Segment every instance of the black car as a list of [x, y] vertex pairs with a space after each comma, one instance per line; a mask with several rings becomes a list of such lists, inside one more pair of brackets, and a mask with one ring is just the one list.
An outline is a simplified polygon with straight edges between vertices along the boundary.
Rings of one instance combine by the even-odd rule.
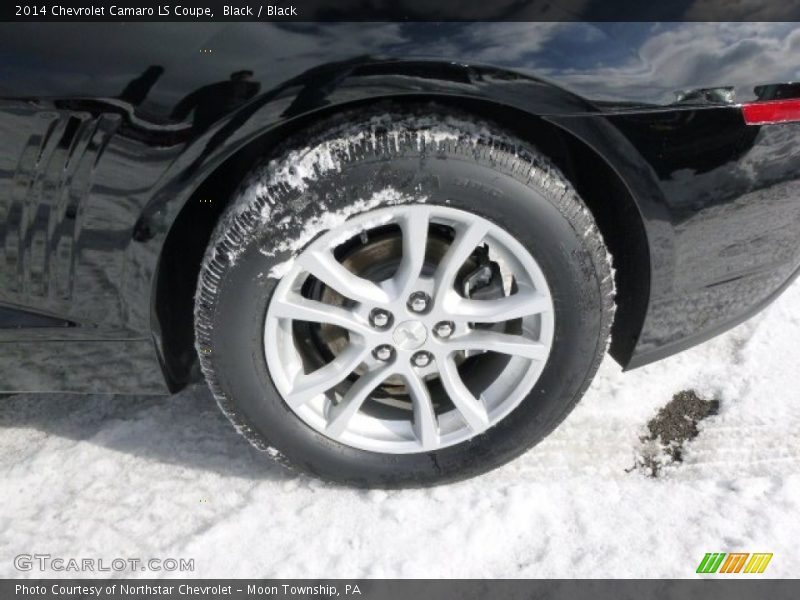
[[209, 23], [3, 24], [0, 38], [0, 390], [163, 394], [203, 379], [240, 433], [269, 454], [319, 476], [358, 485], [424, 485], [472, 476], [507, 462], [540, 441], [564, 419], [587, 388], [606, 350], [626, 369], [639, 367], [708, 339], [755, 314], [787, 286], [800, 269], [800, 139], [799, 28], [782, 23]]

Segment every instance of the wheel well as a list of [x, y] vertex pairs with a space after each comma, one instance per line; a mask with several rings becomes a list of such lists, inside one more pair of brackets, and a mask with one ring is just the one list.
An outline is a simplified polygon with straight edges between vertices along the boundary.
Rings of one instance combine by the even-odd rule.
[[[614, 259], [617, 311], [612, 333], [611, 354], [622, 365], [628, 363], [641, 330], [649, 297], [650, 266], [648, 244], [643, 224], [634, 200], [626, 185], [601, 156], [577, 138], [544, 120], [519, 110], [471, 99], [411, 96], [401, 100], [418, 102], [433, 101], [442, 106], [450, 106], [493, 121], [511, 133], [533, 144], [558, 166], [575, 187], [591, 212]], [[270, 154], [287, 137], [336, 112], [354, 109], [358, 104], [330, 108], [290, 122], [263, 135], [228, 159], [201, 183], [178, 214], [167, 236], [159, 259], [154, 307], [160, 327], [163, 363], [168, 386], [174, 392], [200, 376], [194, 346], [194, 294], [203, 256], [215, 225], [242, 179], [259, 161]]]

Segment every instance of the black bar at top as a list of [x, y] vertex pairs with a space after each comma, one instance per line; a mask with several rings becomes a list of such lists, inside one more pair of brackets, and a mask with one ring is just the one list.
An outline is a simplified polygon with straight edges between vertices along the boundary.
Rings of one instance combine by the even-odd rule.
[[[752, 0], [748, 1], [714, 0], [300, 0], [293, 2], [274, 0], [270, 2], [226, 0], [95, 0], [3, 0], [0, 4], [0, 21], [100, 22], [123, 21], [175, 21], [198, 22], [251, 21], [293, 22], [348, 21], [573, 21], [647, 21], [677, 22], [686, 21], [771, 21], [775, 22], [800, 21], [800, 0]], [[225, 6], [241, 9], [225, 15]]]

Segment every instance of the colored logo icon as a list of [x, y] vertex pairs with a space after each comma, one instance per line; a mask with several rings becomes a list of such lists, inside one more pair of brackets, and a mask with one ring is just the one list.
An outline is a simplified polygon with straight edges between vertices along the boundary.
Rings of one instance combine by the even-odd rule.
[[773, 553], [706, 553], [696, 570], [697, 573], [707, 574], [722, 573], [728, 574], [741, 573], [759, 574], [764, 572], [767, 566], [773, 557]]

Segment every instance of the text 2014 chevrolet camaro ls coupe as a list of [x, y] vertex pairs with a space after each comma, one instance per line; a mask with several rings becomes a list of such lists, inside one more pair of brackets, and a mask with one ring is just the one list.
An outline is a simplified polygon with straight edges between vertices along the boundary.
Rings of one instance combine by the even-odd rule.
[[626, 368], [637, 367], [699, 343], [756, 313], [787, 286], [800, 269], [800, 124], [800, 31], [791, 24], [348, 23], [110, 24], [13, 24], [0, 27], [0, 385], [2, 391], [165, 393], [204, 377], [223, 411], [253, 444], [315, 475], [359, 485], [422, 485], [476, 475], [512, 459], [547, 436], [580, 400], [607, 349]]

